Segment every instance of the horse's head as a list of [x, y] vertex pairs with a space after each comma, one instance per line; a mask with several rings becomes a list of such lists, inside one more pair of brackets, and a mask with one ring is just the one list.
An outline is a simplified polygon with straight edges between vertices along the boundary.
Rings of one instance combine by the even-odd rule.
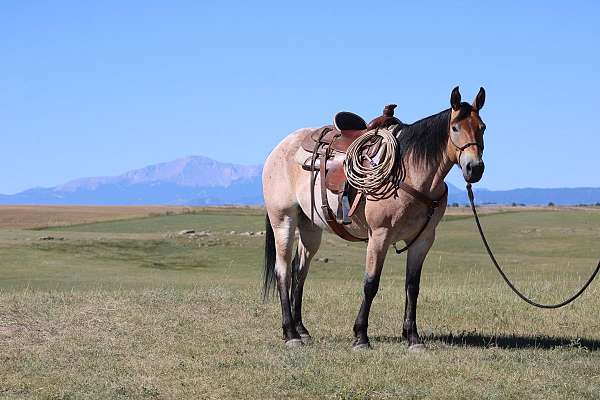
[[474, 183], [480, 180], [484, 171], [484, 163], [482, 159], [482, 155], [484, 147], [483, 136], [485, 129], [485, 124], [479, 115], [479, 110], [483, 107], [485, 100], [485, 91], [483, 87], [480, 90], [472, 104], [461, 102], [461, 96], [458, 86], [453, 89], [451, 96], [451, 111], [449, 129], [449, 142], [448, 151], [450, 159], [460, 166], [465, 181], [469, 183]]

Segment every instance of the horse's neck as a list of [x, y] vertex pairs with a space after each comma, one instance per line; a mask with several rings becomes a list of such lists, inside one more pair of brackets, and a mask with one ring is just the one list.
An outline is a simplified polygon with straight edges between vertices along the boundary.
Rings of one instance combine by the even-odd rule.
[[451, 169], [453, 165], [445, 151], [439, 163], [435, 165], [430, 166], [418, 163], [411, 159], [408, 160], [405, 182], [420, 192], [430, 196], [432, 198], [438, 198], [444, 193], [444, 182], [445, 178]]

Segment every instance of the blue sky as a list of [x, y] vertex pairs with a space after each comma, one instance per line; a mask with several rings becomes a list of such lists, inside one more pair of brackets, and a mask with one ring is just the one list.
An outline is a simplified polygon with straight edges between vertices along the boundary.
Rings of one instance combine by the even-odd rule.
[[[600, 2], [502, 2], [502, 6], [475, 2], [315, 2], [115, 1], [89, 2], [5, 1], [0, 9], [0, 193], [12, 193], [34, 186], [52, 186], [76, 177], [115, 174], [146, 165], [197, 153], [223, 161], [259, 164], [283, 137], [299, 127], [326, 125], [337, 110], [353, 110], [369, 119], [379, 114], [384, 104], [395, 102], [400, 119], [410, 122], [448, 108], [451, 89], [459, 84], [464, 99], [472, 100], [480, 85], [487, 89], [487, 100], [482, 115], [486, 123], [486, 172], [480, 186], [495, 189], [522, 187], [599, 186], [600, 125], [597, 119], [600, 109]], [[464, 185], [456, 171], [448, 178], [452, 183]]]

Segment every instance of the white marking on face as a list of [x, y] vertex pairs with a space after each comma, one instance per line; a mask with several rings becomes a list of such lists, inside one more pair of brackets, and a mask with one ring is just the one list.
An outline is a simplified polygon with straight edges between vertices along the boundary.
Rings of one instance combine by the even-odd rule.
[[464, 169], [466, 165], [470, 162], [477, 163], [480, 161], [480, 158], [471, 151], [463, 151], [461, 156], [459, 157], [461, 158], [460, 163], [461, 169]]

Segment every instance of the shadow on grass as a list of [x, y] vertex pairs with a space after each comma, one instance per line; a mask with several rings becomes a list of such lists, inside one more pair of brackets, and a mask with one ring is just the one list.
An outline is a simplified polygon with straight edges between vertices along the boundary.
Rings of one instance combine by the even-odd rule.
[[[505, 349], [542, 349], [571, 348], [586, 349], [590, 351], [596, 351], [600, 350], [600, 340], [581, 338], [553, 337], [545, 336], [498, 335], [488, 335], [475, 332], [468, 332], [457, 334], [434, 334], [423, 336], [424, 342], [440, 342], [446, 345], [453, 346], [473, 347], [490, 348], [495, 347]], [[399, 336], [376, 336], [371, 338], [375, 342], [390, 342], [397, 343], [404, 342], [407, 340]]]

